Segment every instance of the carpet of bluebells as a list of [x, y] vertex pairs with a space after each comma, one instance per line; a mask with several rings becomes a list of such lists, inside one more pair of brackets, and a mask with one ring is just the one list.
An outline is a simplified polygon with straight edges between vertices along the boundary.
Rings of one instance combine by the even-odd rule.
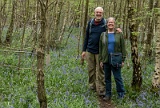
[[[45, 86], [47, 98], [48, 108], [98, 108], [99, 103], [95, 93], [88, 90], [88, 75], [87, 70], [86, 63], [82, 66], [80, 63], [80, 57], [77, 50], [77, 40], [78, 40], [75, 36], [71, 36], [68, 41], [68, 44], [57, 50], [53, 48], [50, 53], [50, 63], [45, 66]], [[10, 52], [0, 52], [0, 94], [0, 108], [38, 108], [39, 104], [37, 96], [36, 71], [36, 55], [28, 53], [21, 54], [21, 60], [20, 65], [23, 69], [18, 70], [17, 68], [13, 67], [18, 65], [19, 54]], [[112, 84], [112, 100], [114, 105], [118, 108], [160, 108], [160, 98], [154, 93], [150, 91], [151, 87], [151, 81], [154, 70], [154, 62], [147, 62], [147, 68], [143, 69], [142, 66], [142, 74], [143, 80], [142, 89], [140, 92], [136, 92], [132, 91], [131, 87], [132, 75], [132, 64], [130, 58], [130, 53], [126, 61], [129, 65], [129, 69], [126, 65], [122, 68], [122, 74], [125, 86], [126, 92], [125, 98], [121, 100], [117, 99], [116, 87], [113, 79]], [[81, 53], [81, 48], [80, 51]]]

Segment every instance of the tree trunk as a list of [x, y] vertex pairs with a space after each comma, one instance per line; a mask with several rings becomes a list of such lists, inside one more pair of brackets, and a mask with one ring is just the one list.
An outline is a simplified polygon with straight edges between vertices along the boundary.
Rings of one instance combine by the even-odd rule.
[[0, 46], [2, 43], [2, 37], [1, 39], [2, 35], [2, 19], [1, 21], [2, 17], [1, 12], [0, 14]]
[[[85, 17], [84, 15], [85, 19], [84, 17], [83, 31], [83, 40], [85, 39], [86, 31], [85, 33], [86, 29], [87, 21], [88, 17], [87, 19], [88, 13], [88, 8], [89, 0], [86, 0], [85, 9]], [[83, 43], [84, 45], [84, 40]]]
[[133, 0], [129, 0], [129, 8], [128, 12], [129, 24], [130, 34], [131, 50], [131, 54], [133, 66], [133, 73], [132, 86], [133, 90], [139, 91], [141, 87], [142, 82], [141, 69], [140, 61], [138, 55], [138, 46], [137, 37], [137, 33], [136, 33], [138, 29], [138, 25], [136, 19], [135, 20], [135, 15], [134, 6], [136, 6], [136, 2]]
[[41, 9], [41, 31], [39, 37], [39, 45], [37, 51], [37, 79], [38, 95], [38, 99], [40, 104], [40, 108], [47, 108], [47, 101], [45, 89], [44, 82], [44, 62], [45, 54], [46, 38], [46, 27], [47, 21], [46, 17], [47, 9], [48, 0], [39, 0], [40, 5]]
[[[82, 41], [83, 39], [82, 43], [83, 41], [82, 47], [84, 45], [84, 41], [86, 33], [85, 31], [86, 31], [87, 20], [88, 12], [88, 8], [89, 0], [86, 0], [85, 11], [85, 15], [83, 27], [83, 36]], [[83, 66], [84, 63], [84, 59], [82, 57], [81, 59], [81, 63]]]
[[[156, 42], [156, 46], [155, 51], [156, 49], [155, 63], [155, 67], [154, 74], [152, 80], [152, 87], [153, 91], [157, 91], [160, 90], [160, 13], [157, 19], [158, 19], [157, 22], [158, 20], [157, 26], [157, 30], [156, 28], [157, 36], [156, 34], [157, 37]], [[156, 1], [159, 2], [158, 4], [160, 7], [160, 2], [158, 0]]]
[[152, 51], [151, 44], [153, 37], [153, 20], [151, 19], [154, 19], [150, 16], [153, 16], [153, 11], [152, 13], [153, 9], [153, 0], [149, 0], [149, 5], [148, 3], [149, 7], [149, 10], [148, 8], [149, 15], [147, 15], [147, 23], [146, 21], [147, 25], [147, 28], [146, 26], [147, 30], [147, 39], [145, 41], [144, 56], [143, 58], [145, 59], [146, 57], [150, 57], [152, 55]]
[[11, 43], [11, 39], [14, 27], [14, 23], [15, 11], [15, 2], [16, 4], [15, 0], [13, 0], [12, 3], [12, 8], [11, 21], [7, 32], [6, 37], [5, 43], [6, 45], [10, 45]]

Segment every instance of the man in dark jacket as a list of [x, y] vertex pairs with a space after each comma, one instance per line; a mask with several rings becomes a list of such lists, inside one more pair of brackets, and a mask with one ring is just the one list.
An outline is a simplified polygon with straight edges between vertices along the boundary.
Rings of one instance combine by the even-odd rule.
[[83, 50], [82, 54], [82, 58], [84, 59], [86, 55], [86, 58], [88, 65], [89, 84], [89, 88], [92, 90], [97, 91], [100, 96], [103, 95], [101, 96], [105, 95], [105, 88], [104, 73], [100, 67], [99, 64], [99, 60], [98, 56], [99, 52], [99, 42], [100, 36], [102, 32], [106, 31], [106, 27], [104, 23], [105, 22], [103, 16], [103, 8], [101, 7], [97, 7], [94, 12], [95, 13], [95, 17], [94, 19], [89, 21], [88, 24], [86, 32], [86, 36], [84, 42]]

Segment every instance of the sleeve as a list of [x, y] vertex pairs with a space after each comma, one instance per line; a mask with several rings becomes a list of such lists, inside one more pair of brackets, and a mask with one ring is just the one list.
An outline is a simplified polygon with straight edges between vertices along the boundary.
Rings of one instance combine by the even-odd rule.
[[99, 62], [102, 62], [102, 33], [99, 40]]
[[89, 35], [90, 22], [89, 20], [88, 25], [86, 31], [86, 35], [85, 35], [83, 47], [82, 51], [86, 51], [88, 43]]
[[123, 56], [122, 60], [124, 63], [126, 56], [126, 51], [125, 44], [125, 40], [123, 34], [121, 33], [120, 37], [121, 35], [120, 39], [121, 43], [122, 55]]

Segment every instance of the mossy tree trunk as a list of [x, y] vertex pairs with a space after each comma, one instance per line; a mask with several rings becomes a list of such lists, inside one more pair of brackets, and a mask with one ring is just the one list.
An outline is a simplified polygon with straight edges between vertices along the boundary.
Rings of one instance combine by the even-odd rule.
[[13, 0], [12, 3], [12, 9], [11, 20], [8, 30], [6, 34], [6, 38], [5, 43], [6, 45], [10, 45], [11, 43], [12, 33], [13, 35], [14, 24], [15, 12], [15, 8], [16, 4], [15, 0]]
[[2, 16], [0, 12], [0, 46], [2, 43], [2, 24], [1, 20]]
[[39, 41], [38, 39], [39, 44], [37, 50], [37, 81], [38, 95], [38, 99], [40, 104], [40, 108], [47, 108], [47, 101], [45, 89], [44, 82], [44, 62], [45, 54], [46, 38], [46, 32], [47, 24], [46, 26], [47, 22], [46, 15], [47, 12], [48, 0], [38, 0], [40, 4], [41, 12], [40, 20], [41, 22], [41, 31], [39, 37]]
[[[86, 33], [85, 31], [86, 31], [87, 20], [88, 18], [87, 19], [88, 14], [88, 10], [89, 0], [86, 0], [85, 9], [85, 17], [84, 15], [85, 19], [84, 17], [83, 30], [83, 34], [82, 32], [83, 36], [82, 38], [83, 42], [82, 40], [83, 44], [82, 42], [82, 48], [84, 44], [84, 41]], [[81, 58], [81, 62], [82, 66], [84, 64], [84, 60], [85, 59]]]
[[142, 83], [141, 68], [140, 59], [139, 61], [138, 52], [138, 40], [137, 42], [138, 37], [137, 39], [138, 33], [137, 35], [138, 26], [136, 16], [135, 7], [137, 2], [134, 0], [129, 0], [129, 7], [128, 12], [129, 24], [130, 34], [131, 50], [131, 54], [133, 66], [133, 73], [132, 86], [133, 90], [139, 91], [141, 87]]
[[89, 0], [86, 0], [85, 9], [85, 17], [84, 15], [85, 19], [84, 17], [83, 30], [83, 34], [82, 32], [83, 36], [83, 39], [82, 37], [83, 43], [84, 45], [84, 41], [86, 33], [85, 31], [86, 31], [87, 20], [88, 18], [87, 19], [88, 14], [88, 10]]
[[[160, 12], [158, 13], [157, 24], [156, 35], [157, 37], [156, 42], [156, 46], [155, 51], [156, 49], [155, 63], [155, 68], [152, 80], [152, 89], [155, 91], [159, 91], [160, 89]], [[159, 8], [160, 6], [160, 1], [158, 0], [157, 0], [158, 4]], [[160, 11], [160, 8], [159, 9]]]
[[149, 0], [148, 6], [149, 5], [148, 9], [148, 13], [146, 21], [148, 22], [146, 22], [147, 28], [146, 26], [147, 30], [147, 37], [145, 41], [144, 54], [143, 60], [144, 59], [147, 57], [150, 57], [152, 54], [152, 50], [151, 45], [153, 38], [153, 19], [152, 21], [153, 17], [150, 16], [153, 16], [153, 0]]

